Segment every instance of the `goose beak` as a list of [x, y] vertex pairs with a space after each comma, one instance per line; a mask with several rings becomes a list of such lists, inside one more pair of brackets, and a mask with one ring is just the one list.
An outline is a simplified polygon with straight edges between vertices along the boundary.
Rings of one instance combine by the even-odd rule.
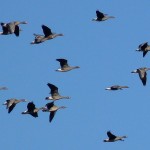
[[5, 102], [1, 105], [6, 105], [8, 103], [6, 102]]
[[130, 73], [137, 73], [137, 70], [134, 70]]

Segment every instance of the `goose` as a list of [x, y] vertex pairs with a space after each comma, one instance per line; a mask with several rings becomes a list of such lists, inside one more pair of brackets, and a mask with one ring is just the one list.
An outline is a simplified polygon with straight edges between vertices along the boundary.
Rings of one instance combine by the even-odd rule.
[[106, 14], [104, 14], [98, 10], [96, 10], [96, 13], [97, 17], [92, 19], [92, 21], [104, 21], [110, 18], [114, 18], [116, 17], [110, 16], [109, 16]]
[[45, 106], [42, 110], [44, 112], [50, 112], [49, 118], [49, 122], [51, 122], [53, 119], [57, 111], [57, 110], [67, 108], [64, 106], [58, 106], [54, 105], [54, 102], [50, 102], [52, 103], [47, 103]]
[[61, 72], [65, 72], [69, 71], [73, 69], [80, 68], [79, 66], [72, 66], [74, 67], [69, 66], [67, 62], [69, 62], [65, 59], [56, 59], [56, 61], [60, 62], [60, 64], [61, 68], [56, 70], [56, 71]]
[[110, 87], [108, 87], [104, 90], [122, 90], [124, 88], [130, 88], [128, 86], [124, 86], [114, 85]]
[[127, 138], [127, 136], [117, 136], [113, 134], [109, 131], [107, 131], [107, 133], [108, 139], [105, 139], [104, 142], [111, 142], [120, 141], [124, 141], [123, 138]]
[[8, 88], [6, 87], [0, 87], [0, 90], [8, 90]]
[[38, 111], [43, 109], [43, 107], [39, 108], [36, 108], [34, 103], [33, 102], [29, 102], [27, 105], [27, 110], [21, 113], [24, 114], [29, 114], [34, 117], [36, 117], [34, 118], [38, 117]]
[[27, 24], [27, 22], [25, 21], [20, 22], [18, 21], [12, 21], [14, 22], [5, 23], [1, 23], [2, 28], [3, 32], [0, 33], [0, 34], [4, 35], [13, 34], [13, 33], [17, 36], [19, 36], [19, 32], [21, 31], [19, 28], [19, 24]]
[[147, 78], [147, 74], [146, 71], [150, 70], [150, 68], [142, 67], [144, 68], [139, 68], [135, 70], [134, 70], [130, 73], [138, 73], [141, 80], [144, 86], [146, 85]]
[[141, 44], [137, 47], [139, 48], [135, 50], [140, 52], [141, 50], [143, 53], [143, 57], [148, 53], [146, 52], [150, 51], [150, 45], [148, 45], [148, 42], [146, 42]]
[[49, 97], [44, 98], [47, 100], [53, 100], [66, 99], [70, 99], [70, 97], [66, 96], [61, 96], [58, 91], [58, 87], [57, 87], [54, 85], [50, 83], [47, 83], [47, 84], [51, 91], [50, 92], [51, 96]]
[[17, 104], [21, 102], [27, 102], [27, 100], [23, 99], [16, 99], [12, 98], [7, 100], [2, 104], [5, 105], [6, 105], [6, 109], [8, 109], [8, 113], [9, 113], [13, 110], [16, 105]]
[[52, 32], [50, 28], [44, 25], [42, 25], [42, 29], [44, 34], [45, 35], [33, 34], [35, 37], [34, 41], [31, 42], [31, 44], [38, 44], [44, 42], [44, 41], [52, 39], [58, 36], [63, 36], [63, 34], [59, 34], [53, 33]]

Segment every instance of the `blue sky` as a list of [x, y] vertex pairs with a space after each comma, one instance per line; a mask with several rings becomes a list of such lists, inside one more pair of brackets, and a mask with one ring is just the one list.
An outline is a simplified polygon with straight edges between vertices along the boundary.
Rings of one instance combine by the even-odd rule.
[[[150, 67], [149, 61], [150, 57], [149, 53], [143, 58], [141, 53], [135, 51], [139, 44], [146, 42], [150, 42], [150, 10], [149, 8], [150, 2], [147, 0], [132, 2], [130, 0], [122, 1], [116, 0], [112, 1], [94, 0], [90, 1], [82, 0], [82, 2], [78, 0], [74, 1], [64, 0], [62, 1], [54, 0], [31, 1], [27, 0], [22, 2], [15, 0], [11, 4], [7, 1], [1, 2], [1, 22], [20, 21], [27, 21], [28, 25], [20, 25], [21, 33], [19, 37], [15, 37], [15, 35], [4, 36], [0, 36], [1, 53], [0, 58], [0, 66], [1, 70], [0, 77], [0, 86], [8, 86], [8, 91], [0, 91], [1, 95], [1, 103], [10, 98], [24, 98], [34, 102], [37, 107], [44, 106], [47, 102], [44, 97], [49, 96], [49, 89], [46, 84], [49, 82], [57, 86], [61, 95], [71, 96], [71, 100], [61, 100], [54, 103], [59, 106], [66, 106], [66, 109], [58, 111], [51, 124], [48, 120], [49, 113], [45, 113], [39, 112], [38, 119], [28, 115], [23, 115], [20, 113], [26, 109], [26, 103], [19, 103], [16, 107], [9, 115], [4, 106], [0, 107], [1, 115], [0, 119], [1, 125], [1, 149], [10, 150], [15, 150], [19, 149], [24, 150], [46, 149], [61, 150], [101, 149], [110, 150], [123, 149], [121, 150], [132, 149], [140, 150], [149, 148], [149, 139], [148, 134], [150, 131], [150, 112], [149, 108], [150, 104], [149, 94], [150, 86], [150, 72], [148, 72], [148, 76], [147, 86], [143, 86], [137, 74], [131, 74], [131, 71], [140, 67]], [[37, 33], [42, 34], [41, 24], [50, 27], [53, 32], [65, 34], [64, 36], [53, 39], [37, 45], [29, 45], [34, 38], [33, 33]], [[59, 68], [59, 63], [55, 60], [58, 58], [64, 58], [68, 59], [68, 63], [73, 66], [80, 65], [80, 69], [73, 70], [69, 72], [61, 73], [54, 71]], [[104, 143], [103, 139], [107, 138], [106, 132], [110, 130], [117, 135], [127, 135], [128, 137], [124, 142]], [[96, 22], [90, 21], [97, 16], [95, 12], [97, 9], [116, 18], [108, 20], [104, 22]], [[115, 84], [126, 85], [131, 88], [118, 91], [106, 91], [105, 88]]]

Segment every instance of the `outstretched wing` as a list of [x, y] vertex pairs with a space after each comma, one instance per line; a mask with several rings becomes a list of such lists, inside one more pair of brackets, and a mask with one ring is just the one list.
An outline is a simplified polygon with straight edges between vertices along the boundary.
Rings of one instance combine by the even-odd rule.
[[47, 83], [48, 86], [51, 90], [50, 94], [57, 93], [58, 93], [58, 88], [54, 85], [50, 83]]
[[46, 37], [52, 34], [51, 29], [44, 25], [42, 25], [43, 32], [45, 36]]
[[3, 32], [3, 34], [8, 34], [8, 28], [5, 23], [1, 23], [2, 28]]
[[13, 110], [16, 105], [14, 102], [8, 109], [8, 113], [9, 113]]
[[149, 51], [143, 51], [143, 58], [147, 53]]
[[17, 36], [19, 36], [19, 30], [20, 30], [18, 25], [16, 25], [15, 28], [14, 34]]
[[67, 60], [65, 59], [55, 59], [60, 62], [60, 64], [61, 68], [64, 68], [69, 66]]
[[104, 14], [98, 10], [96, 12], [97, 18], [103, 18], [104, 16]]
[[116, 138], [116, 136], [109, 131], [108, 130], [107, 135], [109, 138], [109, 140], [112, 140]]
[[148, 42], [146, 42], [141, 44], [140, 43], [139, 48], [141, 48], [143, 50], [148, 46]]
[[27, 106], [28, 111], [31, 112], [35, 109], [35, 104], [33, 102], [29, 102]]
[[48, 103], [44, 106], [47, 107], [48, 110], [52, 107], [54, 106], [54, 102], [49, 102], [51, 103]]
[[32, 115], [34, 117], [38, 117], [38, 113], [36, 112], [29, 114]]
[[140, 70], [139, 75], [140, 78], [144, 86], [146, 85], [147, 78], [147, 74], [146, 71], [142, 70]]
[[56, 111], [52, 111], [52, 113], [51, 111], [49, 117], [49, 121], [50, 123], [53, 119], [55, 115]]

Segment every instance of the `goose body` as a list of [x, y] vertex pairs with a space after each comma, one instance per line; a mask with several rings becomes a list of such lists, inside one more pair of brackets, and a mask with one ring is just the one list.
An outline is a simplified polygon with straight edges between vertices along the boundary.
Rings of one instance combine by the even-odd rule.
[[143, 57], [148, 53], [146, 52], [150, 51], [150, 45], [148, 45], [148, 42], [146, 42], [141, 44], [137, 47], [139, 48], [135, 50], [138, 51], [144, 52], [143, 53]]
[[110, 87], [108, 87], [104, 90], [122, 90], [124, 88], [130, 88], [128, 86], [124, 86], [114, 85]]
[[50, 28], [44, 25], [42, 25], [42, 28], [44, 35], [42, 35], [34, 34], [35, 38], [34, 41], [31, 42], [31, 44], [38, 44], [44, 42], [44, 41], [52, 39], [58, 36], [63, 36], [63, 34], [60, 34], [52, 33]]
[[92, 21], [103, 21], [107, 20], [111, 18], [116, 18], [112, 16], [109, 16], [103, 13], [98, 10], [96, 10], [96, 15], [97, 17], [92, 19]]
[[26, 100], [24, 99], [14, 99], [14, 98], [6, 100], [6, 102], [2, 104], [5, 105], [6, 105], [6, 109], [8, 109], [8, 113], [9, 113], [13, 110], [16, 105], [17, 104], [21, 102], [26, 102]]
[[150, 70], [150, 68], [142, 67], [144, 68], [139, 68], [135, 70], [134, 70], [130, 73], [138, 73], [141, 80], [144, 86], [146, 85], [147, 79], [147, 75], [146, 71]]
[[123, 139], [128, 137], [126, 136], [117, 136], [113, 134], [109, 131], [107, 133], [108, 139], [105, 139], [104, 142], [110, 142], [121, 141], [125, 141]]
[[51, 96], [49, 97], [44, 98], [47, 100], [53, 100], [66, 99], [70, 99], [70, 97], [66, 96], [61, 96], [58, 91], [58, 87], [57, 87], [54, 85], [50, 83], [47, 84], [50, 89], [50, 92]]
[[49, 122], [51, 122], [53, 119], [57, 111], [57, 110], [67, 108], [65, 106], [61, 106], [59, 107], [53, 104], [55, 103], [53, 102], [49, 103], [48, 102], [42, 110], [44, 112], [50, 112], [49, 118]]
[[24, 114], [29, 114], [34, 117], [38, 117], [38, 111], [44, 109], [42, 108], [36, 108], [34, 103], [33, 102], [29, 102], [27, 105], [27, 110], [21, 113]]
[[71, 70], [74, 69], [81, 68], [78, 66], [70, 66], [68, 65], [68, 61], [65, 59], [56, 59], [56, 62], [57, 60], [60, 64], [61, 68], [56, 70], [56, 71], [61, 72], [66, 72]]

